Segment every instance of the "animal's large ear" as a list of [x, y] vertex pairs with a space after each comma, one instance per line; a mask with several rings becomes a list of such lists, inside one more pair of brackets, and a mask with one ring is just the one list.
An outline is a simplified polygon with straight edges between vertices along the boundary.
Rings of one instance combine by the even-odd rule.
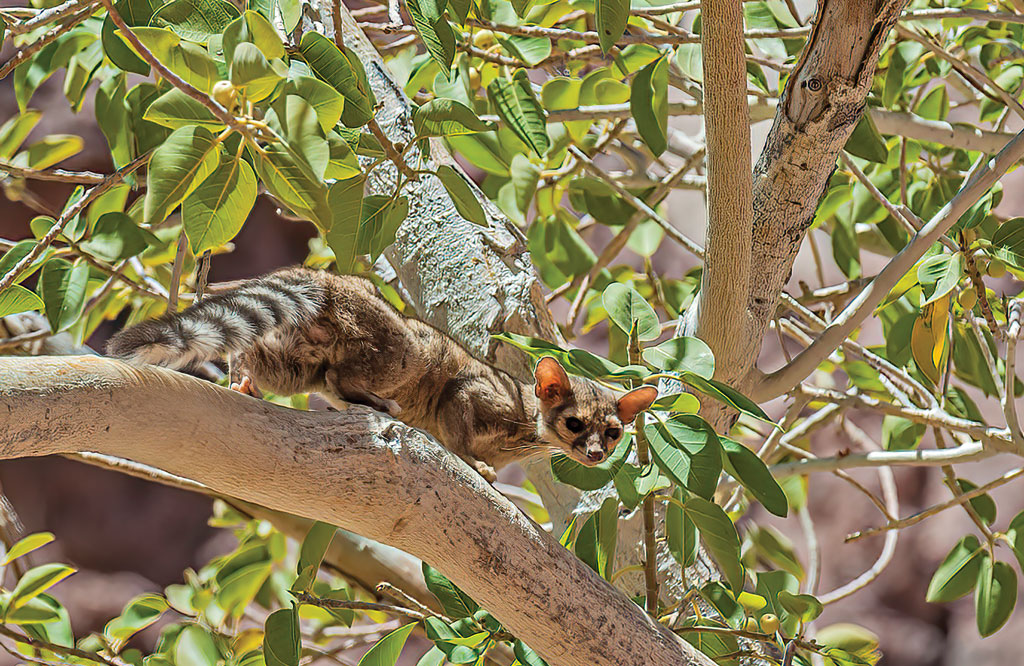
[[543, 357], [538, 363], [535, 370], [535, 393], [544, 406], [551, 407], [563, 403], [572, 393], [569, 377], [558, 361], [552, 357]]
[[658, 391], [655, 387], [649, 386], [644, 386], [631, 391], [620, 398], [617, 402], [617, 409], [619, 418], [624, 423], [632, 422], [640, 412], [649, 408], [658, 397]]

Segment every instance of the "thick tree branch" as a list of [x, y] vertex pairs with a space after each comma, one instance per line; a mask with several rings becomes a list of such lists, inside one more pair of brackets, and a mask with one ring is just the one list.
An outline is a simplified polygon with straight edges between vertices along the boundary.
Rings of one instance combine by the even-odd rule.
[[[754, 170], [753, 249], [751, 265], [758, 267], [751, 277], [749, 304], [754, 339], [761, 340], [775, 313], [780, 293], [790, 276], [797, 253], [844, 144], [860, 118], [871, 84], [881, 47], [907, 0], [820, 1], [817, 19], [797, 65], [788, 80], [763, 151]], [[752, 368], [756, 358], [756, 352], [746, 360]]]
[[0, 374], [6, 379], [0, 391], [0, 457], [10, 458], [92, 451], [127, 458], [196, 480], [217, 492], [306, 517], [326, 521], [405, 550], [434, 565], [552, 664], [572, 666], [629, 663], [711, 664], [710, 660], [663, 628], [571, 554], [462, 463], [423, 434], [365, 408], [353, 407], [340, 413], [296, 411], [259, 401], [177, 373], [153, 367], [138, 368], [99, 357], [0, 358]]
[[714, 354], [716, 378], [730, 383], [749, 367], [746, 360], [757, 354], [761, 338], [747, 334], [750, 329], [746, 297], [750, 283], [752, 219], [751, 145], [747, 97], [747, 77], [743, 37], [743, 4], [727, 0], [705, 0], [702, 5], [702, 32], [707, 179], [707, 237], [700, 295], [697, 305], [697, 336], [706, 342]]

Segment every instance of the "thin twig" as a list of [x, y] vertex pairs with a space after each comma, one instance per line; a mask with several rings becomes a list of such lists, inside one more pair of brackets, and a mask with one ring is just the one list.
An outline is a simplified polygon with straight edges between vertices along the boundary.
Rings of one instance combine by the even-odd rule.
[[206, 250], [201, 256], [199, 263], [197, 282], [194, 303], [198, 303], [204, 298], [208, 283], [208, 277], [210, 268], [212, 261], [212, 254], [211, 250]]
[[102, 182], [107, 175], [91, 172], [77, 172], [60, 169], [35, 169], [18, 166], [6, 160], [0, 159], [0, 172], [6, 172], [8, 175], [34, 180], [61, 182], [79, 184], [97, 184]]
[[188, 240], [183, 228], [179, 235], [177, 242], [176, 254], [174, 260], [170, 282], [168, 287], [167, 306], [167, 312], [172, 313], [177, 312], [178, 296], [183, 267], [188, 247]]
[[9, 287], [21, 274], [29, 266], [51, 245], [69, 222], [80, 214], [90, 204], [101, 195], [119, 183], [128, 175], [146, 163], [150, 157], [148, 152], [108, 176], [103, 181], [86, 192], [77, 202], [66, 208], [55, 223], [27, 254], [0, 279], [0, 292]]
[[60, 20], [79, 11], [85, 5], [95, 5], [97, 0], [69, 0], [61, 4], [38, 11], [32, 18], [11, 23], [7, 27], [8, 33], [12, 35], [26, 34], [46, 25]]
[[419, 611], [389, 604], [348, 600], [330, 599], [320, 597], [307, 592], [303, 592], [296, 595], [296, 600], [302, 603], [328, 609], [368, 610], [381, 612], [409, 617], [415, 620], [423, 620], [430, 616]]
[[0, 68], [0, 81], [20, 65], [46, 46], [70, 31], [90, 17], [93, 11], [91, 6], [74, 15], [65, 23], [47, 33], [32, 43], [21, 48], [5, 63]]
[[[653, 493], [649, 493], [643, 498], [642, 511], [644, 530], [644, 552], [645, 606], [647, 613], [657, 618], [658, 608], [658, 590], [655, 521], [655, 499]], [[645, 415], [641, 412], [636, 416], [634, 424], [635, 438], [637, 446], [637, 461], [643, 469], [651, 463], [650, 449], [644, 429]], [[629, 342], [629, 355], [631, 363], [640, 363], [639, 341], [636, 335], [631, 335]], [[634, 382], [634, 388], [639, 387], [639, 382]]]
[[989, 329], [996, 339], [1002, 338], [1002, 332], [993, 314], [987, 295], [986, 287], [966, 238], [964, 234], [960, 234], [960, 249], [964, 258], [965, 270], [977, 294], [979, 307]]
[[930, 517], [948, 509], [957, 506], [1010, 482], [1024, 474], [1024, 468], [1018, 468], [1005, 473], [996, 479], [943, 503], [936, 505], [903, 519], [892, 522], [886, 525], [861, 531], [849, 535], [844, 539], [847, 543], [855, 541], [887, 531], [900, 529], [914, 525]]

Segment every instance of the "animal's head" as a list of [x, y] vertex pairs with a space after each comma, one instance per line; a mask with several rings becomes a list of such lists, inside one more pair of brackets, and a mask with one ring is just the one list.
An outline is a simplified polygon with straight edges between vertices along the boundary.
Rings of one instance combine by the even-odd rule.
[[604, 461], [622, 438], [624, 428], [642, 411], [650, 407], [657, 398], [658, 390], [650, 386], [641, 387], [624, 394], [616, 394], [592, 381], [568, 375], [556, 359], [544, 356], [538, 363], [535, 372], [535, 392], [540, 404], [539, 435], [541, 439], [583, 465], [594, 466]]

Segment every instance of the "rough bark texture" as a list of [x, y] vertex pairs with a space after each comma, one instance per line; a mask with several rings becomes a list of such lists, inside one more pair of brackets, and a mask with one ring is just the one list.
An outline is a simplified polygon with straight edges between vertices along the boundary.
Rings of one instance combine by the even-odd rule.
[[712, 664], [710, 660], [656, 622], [597, 575], [431, 438], [373, 411], [357, 406], [340, 413], [296, 411], [270, 404], [162, 368], [139, 368], [97, 357], [0, 358], [0, 375], [6, 379], [0, 391], [0, 459], [90, 451], [134, 460], [191, 478], [215, 491], [289, 513], [329, 522], [407, 551], [433, 564], [553, 665], [632, 664]]
[[[882, 45], [907, 2], [903, 0], [821, 0], [814, 26], [798, 63], [788, 81], [766, 144], [754, 169], [752, 266], [758, 267], [752, 276], [749, 305], [755, 340], [761, 340], [776, 310], [779, 295], [791, 275], [792, 265], [842, 149], [861, 116]], [[752, 368], [757, 355], [747, 361]]]

